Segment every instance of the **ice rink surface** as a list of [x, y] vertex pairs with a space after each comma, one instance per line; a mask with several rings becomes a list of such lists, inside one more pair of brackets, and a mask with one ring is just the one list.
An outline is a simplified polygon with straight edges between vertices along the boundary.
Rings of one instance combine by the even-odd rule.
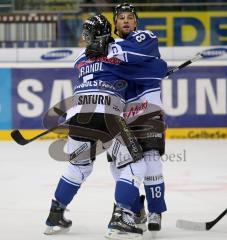
[[[13, 142], [0, 142], [1, 157], [0, 166], [0, 240], [7, 240], [47, 240], [51, 239], [62, 240], [102, 240], [112, 212], [114, 188], [114, 184], [104, 153], [97, 158], [93, 172], [69, 206], [70, 211], [66, 213], [66, 217], [72, 219], [73, 223], [70, 233], [62, 235], [47, 236], [43, 234], [45, 227], [45, 221], [48, 214], [52, 197], [59, 179], [68, 163], [55, 161], [48, 156], [48, 149], [51, 142], [47, 141], [29, 143], [25, 146], [20, 146]], [[194, 221], [208, 221], [212, 220], [227, 207], [227, 140], [168, 140], [166, 146], [166, 154], [163, 159], [164, 174], [166, 183], [166, 199], [168, 211], [163, 214], [162, 230], [155, 235], [146, 232], [143, 239], [198, 240], [218, 240], [227, 239], [227, 215], [209, 231], [204, 232], [186, 231], [175, 228], [176, 220], [181, 218]]]

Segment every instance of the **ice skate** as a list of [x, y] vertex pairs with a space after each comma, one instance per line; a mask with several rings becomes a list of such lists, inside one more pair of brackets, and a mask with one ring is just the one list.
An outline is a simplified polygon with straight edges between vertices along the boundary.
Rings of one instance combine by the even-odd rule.
[[161, 229], [161, 214], [155, 213], [149, 213], [148, 216], [148, 230], [151, 231], [160, 231]]
[[65, 233], [69, 231], [72, 224], [72, 221], [64, 218], [64, 214], [65, 208], [60, 207], [60, 203], [54, 200], [52, 200], [52, 203], [49, 215], [46, 221], [47, 228], [46, 229], [44, 232], [44, 234], [49, 235], [61, 233]]
[[121, 240], [123, 239], [142, 240], [143, 238], [143, 230], [137, 227], [135, 224], [132, 212], [126, 209], [121, 208], [114, 205], [114, 209], [112, 217], [108, 226], [108, 230], [105, 236], [106, 238], [111, 239]]

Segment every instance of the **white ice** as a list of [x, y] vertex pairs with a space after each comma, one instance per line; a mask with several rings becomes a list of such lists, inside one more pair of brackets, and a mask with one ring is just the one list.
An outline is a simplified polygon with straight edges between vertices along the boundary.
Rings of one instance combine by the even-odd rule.
[[[50, 158], [48, 154], [49, 141], [31, 143], [25, 146], [20, 146], [13, 142], [0, 142], [0, 239], [5, 240], [47, 240], [51, 239], [62, 240], [103, 240], [106, 228], [112, 212], [114, 189], [114, 182], [111, 176], [105, 154], [101, 154], [96, 161], [94, 171], [80, 190], [78, 194], [69, 206], [70, 212], [66, 212], [66, 217], [71, 219], [73, 223], [70, 233], [62, 235], [50, 236], [44, 235], [45, 221], [48, 214], [52, 197], [59, 179], [68, 163], [64, 162], [58, 162]], [[144, 239], [171, 239], [194, 240], [227, 239], [227, 215], [209, 231], [200, 232], [180, 230], [175, 227], [176, 220], [181, 218], [194, 221], [208, 221], [212, 220], [227, 207], [227, 140], [168, 140], [166, 146], [168, 155], [173, 154], [183, 154], [183, 161], [177, 161], [176, 157], [171, 160], [163, 157], [164, 174], [166, 183], [166, 199], [168, 210], [163, 216], [162, 230], [155, 235], [148, 232], [144, 234]]]

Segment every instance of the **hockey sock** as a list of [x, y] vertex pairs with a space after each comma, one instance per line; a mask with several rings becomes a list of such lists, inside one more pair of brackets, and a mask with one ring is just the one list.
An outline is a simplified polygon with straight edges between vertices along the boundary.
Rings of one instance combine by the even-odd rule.
[[123, 208], [125, 208], [131, 210], [132, 210], [134, 203], [137, 198], [139, 198], [139, 189], [133, 185], [133, 183], [127, 180], [129, 182], [124, 182], [120, 180], [118, 182], [117, 180], [115, 191], [115, 200], [117, 204], [118, 205]]
[[80, 187], [80, 185], [72, 182], [64, 177], [62, 177], [59, 182], [55, 192], [55, 198], [57, 201], [65, 206], [67, 206], [71, 201], [76, 194], [78, 190]]
[[131, 210], [135, 213], [140, 213], [140, 210], [144, 208], [144, 201], [142, 201], [140, 196], [139, 195], [135, 198], [137, 199], [135, 200]]
[[166, 206], [164, 198], [165, 187], [164, 183], [160, 183], [162, 184], [152, 185], [144, 185], [146, 196], [147, 201], [148, 205], [148, 211], [152, 213], [160, 213], [166, 211]]

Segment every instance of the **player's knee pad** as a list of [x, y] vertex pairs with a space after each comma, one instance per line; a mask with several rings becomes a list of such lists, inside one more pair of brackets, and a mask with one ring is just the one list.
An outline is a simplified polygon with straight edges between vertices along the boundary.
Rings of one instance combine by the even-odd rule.
[[70, 161], [72, 164], [79, 165], [84, 165], [89, 164], [93, 161], [95, 160], [95, 150], [96, 144], [92, 141], [78, 140], [70, 137], [68, 138], [67, 147], [67, 153], [70, 154]]
[[118, 178], [120, 179], [118, 180], [125, 180], [129, 182], [134, 184], [138, 189], [141, 183], [144, 178], [146, 171], [146, 165], [144, 159], [143, 159], [136, 162], [130, 164], [121, 169], [121, 171]]
[[154, 150], [150, 150], [152, 151], [145, 152], [144, 155], [144, 159], [146, 166], [146, 171], [144, 180], [144, 184], [147, 185], [153, 185], [160, 184], [164, 182], [163, 176], [162, 167], [161, 157], [158, 151]]
[[129, 124], [130, 127], [133, 131], [138, 140], [139, 143], [143, 149], [143, 152], [149, 151], [153, 149], [154, 150], [158, 150], [161, 156], [165, 153], [165, 135], [166, 125], [164, 120], [162, 111], [156, 111], [158, 112], [154, 112], [147, 114], [139, 116], [137, 119]]
[[[121, 136], [116, 136], [118, 137], [114, 138], [109, 147], [107, 151], [107, 157], [109, 162], [114, 161], [117, 168], [122, 168], [129, 164], [140, 160], [143, 158], [143, 154], [141, 146], [138, 143], [137, 139], [135, 138], [129, 137], [128, 141], [131, 142], [126, 145], [126, 144]], [[129, 150], [130, 147], [130, 152]]]
[[74, 183], [78, 184], [82, 184], [91, 173], [93, 169], [93, 163], [91, 163], [91, 164], [83, 166], [69, 164], [69, 166], [68, 167], [63, 175], [65, 178]]

